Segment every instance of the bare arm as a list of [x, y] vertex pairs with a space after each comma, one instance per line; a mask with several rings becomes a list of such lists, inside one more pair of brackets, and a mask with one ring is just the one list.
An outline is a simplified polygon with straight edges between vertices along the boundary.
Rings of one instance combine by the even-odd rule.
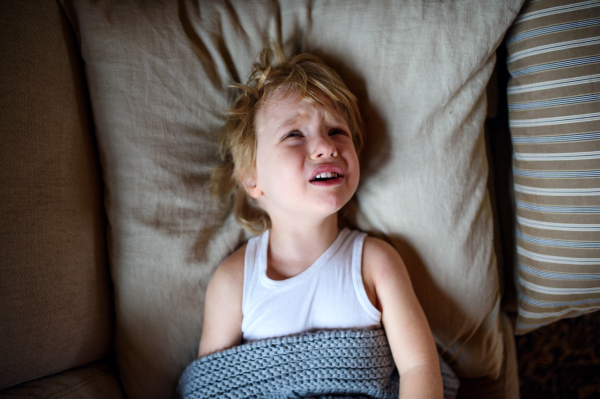
[[242, 305], [244, 270], [244, 258], [246, 245], [244, 245], [224, 261], [217, 269], [212, 277], [207, 290], [205, 302], [204, 318], [198, 357], [204, 356], [220, 350], [226, 349], [240, 344], [242, 339], [241, 325], [242, 321]]
[[413, 290], [408, 273], [400, 256], [392, 246], [381, 240], [370, 237], [366, 237], [363, 252], [363, 268], [367, 268], [365, 275], [371, 279], [364, 284], [373, 284], [382, 313], [382, 321], [390, 346], [394, 360], [401, 376], [400, 393], [400, 399], [417, 398], [443, 398], [443, 388], [438, 356], [434, 340], [426, 318]]

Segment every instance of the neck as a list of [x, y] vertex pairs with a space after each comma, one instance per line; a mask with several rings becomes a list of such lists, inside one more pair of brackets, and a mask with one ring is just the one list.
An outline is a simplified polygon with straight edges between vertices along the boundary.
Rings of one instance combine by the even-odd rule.
[[268, 260], [268, 266], [271, 270], [273, 276], [284, 278], [290, 277], [300, 273], [314, 263], [329, 247], [335, 240], [339, 232], [337, 212], [322, 220], [285, 222], [272, 219], [269, 241]]

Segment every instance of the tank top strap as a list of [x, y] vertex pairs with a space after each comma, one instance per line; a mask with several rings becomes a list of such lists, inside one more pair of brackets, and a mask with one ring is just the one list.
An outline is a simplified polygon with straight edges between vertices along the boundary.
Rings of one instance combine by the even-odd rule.
[[246, 311], [248, 300], [252, 295], [254, 290], [259, 283], [261, 273], [264, 273], [263, 266], [266, 267], [267, 261], [266, 257], [269, 238], [269, 229], [259, 235], [250, 239], [247, 243], [245, 254], [244, 279], [242, 306], [242, 312]]
[[368, 234], [358, 231], [353, 231], [355, 232], [352, 248], [352, 259], [351, 263], [352, 273], [352, 278], [355, 291], [359, 301], [366, 312], [372, 317], [379, 320], [381, 317], [381, 312], [376, 308], [373, 305], [369, 299], [366, 292], [362, 276], [362, 256], [364, 245], [364, 241]]

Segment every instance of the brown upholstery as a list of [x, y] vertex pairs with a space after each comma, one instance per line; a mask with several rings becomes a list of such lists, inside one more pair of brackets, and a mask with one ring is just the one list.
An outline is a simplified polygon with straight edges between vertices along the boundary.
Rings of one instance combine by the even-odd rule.
[[110, 348], [112, 336], [112, 296], [109, 281], [105, 242], [105, 227], [100, 174], [83, 74], [72, 33], [55, 1], [13, 2], [2, 5], [0, 16], [1, 57], [0, 62], [0, 118], [2, 122], [0, 168], [0, 294], [0, 389], [83, 365], [104, 357]]
[[88, 366], [69, 370], [59, 374], [43, 378], [27, 383], [19, 385], [1, 392], [0, 396], [8, 398], [41, 398], [84, 399], [104, 398], [116, 399], [125, 398], [114, 368], [109, 362], [99, 361]]

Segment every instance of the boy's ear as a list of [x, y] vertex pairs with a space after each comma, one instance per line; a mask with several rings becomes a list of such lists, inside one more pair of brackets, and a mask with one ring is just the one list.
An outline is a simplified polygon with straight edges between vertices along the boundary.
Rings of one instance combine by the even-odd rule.
[[262, 195], [262, 192], [258, 187], [256, 183], [256, 179], [254, 175], [252, 173], [251, 175], [245, 176], [239, 176], [239, 179], [248, 195], [253, 198], [257, 199], [258, 198]]

